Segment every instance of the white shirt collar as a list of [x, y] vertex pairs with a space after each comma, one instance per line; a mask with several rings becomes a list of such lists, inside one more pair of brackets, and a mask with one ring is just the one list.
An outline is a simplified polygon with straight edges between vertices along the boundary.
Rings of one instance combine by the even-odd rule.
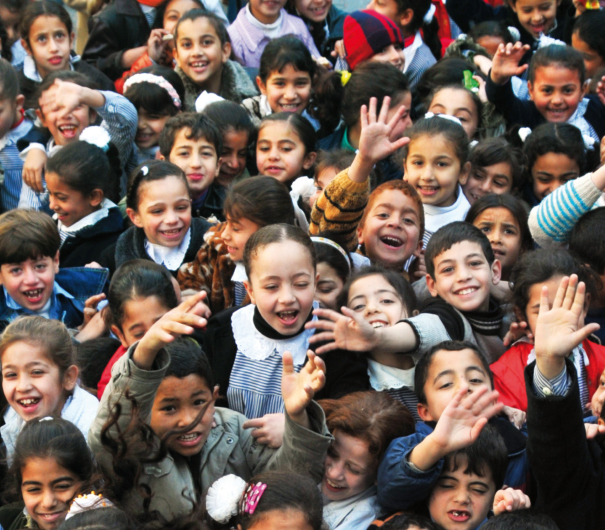
[[371, 359], [368, 359], [368, 373], [370, 380], [370, 384], [373, 389], [377, 391], [383, 391], [391, 389], [398, 389], [405, 386], [414, 391], [414, 379], [415, 367], [406, 370], [383, 365]]
[[191, 228], [189, 228], [181, 243], [178, 247], [168, 247], [151, 243], [146, 238], [145, 243], [145, 249], [151, 259], [159, 265], [163, 265], [170, 270], [175, 270], [179, 268], [183, 261], [191, 239]]
[[91, 226], [95, 224], [102, 219], [106, 218], [109, 214], [109, 209], [117, 206], [113, 202], [108, 199], [104, 199], [101, 204], [101, 208], [89, 214], [70, 226], [64, 226], [60, 220], [58, 220], [58, 214], [53, 214], [53, 219], [57, 220], [59, 232], [66, 237], [70, 236], [86, 227]]
[[236, 262], [235, 267], [235, 269], [231, 278], [231, 281], [235, 282], [237, 281], [242, 282], [248, 280], [248, 278], [245, 271], [245, 268], [242, 262]]
[[[34, 60], [30, 55], [26, 55], [23, 62], [23, 72], [26, 77], [31, 80], [37, 83], [41, 83], [43, 80], [38, 71], [37, 66]], [[76, 55], [77, 56], [70, 56], [69, 62], [71, 70], [74, 70], [73, 63], [74, 63], [80, 60], [80, 57]]]

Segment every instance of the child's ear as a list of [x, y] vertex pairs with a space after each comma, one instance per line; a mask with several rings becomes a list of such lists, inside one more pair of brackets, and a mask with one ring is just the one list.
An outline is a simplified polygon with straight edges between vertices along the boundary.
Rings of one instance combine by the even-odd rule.
[[60, 250], [58, 250], [55, 255], [53, 259], [53, 265], [55, 274], [58, 274], [59, 270], [60, 252]]
[[168, 161], [164, 155], [160, 154], [162, 153], [158, 151], [158, 160], [164, 161]]
[[317, 152], [309, 152], [305, 157], [303, 163], [303, 167], [306, 171], [307, 170], [311, 168], [315, 162], [317, 156]]
[[418, 244], [416, 248], [413, 253], [414, 256], [419, 257], [423, 248], [423, 239], [421, 238], [419, 238]]
[[218, 399], [219, 395], [219, 385], [215, 385], [212, 394], [212, 396], [214, 400]]
[[428, 274], [426, 274], [426, 281], [428, 289], [432, 297], [437, 297], [438, 293], [435, 287], [435, 280]]
[[78, 367], [76, 365], [72, 365], [68, 367], [63, 376], [63, 387], [66, 391], [70, 392], [76, 387], [79, 371]]
[[262, 95], [266, 95], [266, 85], [262, 80], [260, 76], [257, 76], [256, 79], [256, 83]]
[[144, 228], [140, 218], [139, 213], [134, 210], [130, 208], [127, 208], [126, 211], [129, 218], [134, 225], [140, 228]]
[[89, 108], [89, 125], [93, 125], [95, 122], [98, 116], [97, 111], [92, 108]]
[[461, 169], [461, 170], [458, 181], [459, 181], [460, 185], [462, 185], [466, 184], [471, 168], [471, 164], [470, 162], [466, 162]]
[[363, 229], [359, 224], [357, 228], [357, 233], [358, 241], [359, 245], [363, 245], [364, 241], [363, 234]]
[[432, 416], [429, 411], [427, 405], [422, 403], [418, 403], [417, 406], [418, 415], [420, 416], [421, 420], [427, 422], [432, 421], [436, 421]]
[[533, 84], [532, 82], [528, 80], [527, 84], [528, 88], [528, 92], [531, 100], [533, 101], [533, 93], [534, 89]]
[[492, 276], [492, 282], [495, 286], [496, 285], [500, 282], [502, 274], [502, 269], [501, 262], [497, 259], [495, 259], [491, 266]]
[[25, 97], [23, 94], [19, 94], [16, 98], [15, 103], [16, 108], [18, 112], [20, 112], [24, 109], [23, 108], [25, 101]]
[[48, 128], [47, 123], [47, 122], [44, 115], [40, 109], [36, 109], [35, 112], [37, 117], [44, 128]]
[[29, 56], [31, 56], [33, 55], [28, 43], [27, 42], [25, 39], [21, 38], [21, 44], [24, 49]]
[[104, 194], [102, 190], [100, 189], [94, 189], [91, 194], [89, 199], [91, 206], [96, 207], [100, 205], [104, 199]]
[[111, 325], [111, 329], [112, 333], [117, 336], [121, 343], [123, 347], [127, 349], [129, 347], [126, 340], [125, 336], [118, 326], [114, 325]]
[[[509, 6], [513, 11], [513, 12], [517, 13], [516, 5], [516, 1], [514, 0], [508, 0], [507, 2]], [[559, 3], [560, 0], [558, 0]]]
[[217, 162], [215, 173], [215, 178], [218, 177], [222, 163], [222, 157], [218, 157]]
[[400, 27], [405, 28], [411, 23], [414, 17], [414, 11], [410, 8], [408, 8], [398, 15], [398, 23]]
[[231, 55], [232, 51], [231, 43], [229, 42], [225, 42], [222, 46], [222, 63], [225, 64], [229, 59]]
[[252, 304], [256, 305], [255, 298], [252, 286], [250, 281], [247, 280], [243, 282], [245, 288], [251, 300]]

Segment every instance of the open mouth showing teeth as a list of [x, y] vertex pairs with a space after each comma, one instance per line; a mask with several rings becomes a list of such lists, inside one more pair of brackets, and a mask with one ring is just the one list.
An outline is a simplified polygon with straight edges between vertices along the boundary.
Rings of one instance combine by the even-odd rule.
[[463, 289], [457, 292], [456, 294], [461, 295], [465, 295], [470, 294], [476, 291], [478, 289], [474, 287], [469, 288]]
[[299, 311], [295, 310], [290, 310], [292, 311], [286, 311], [278, 312], [277, 315], [280, 319], [287, 322], [294, 321], [298, 315]]
[[293, 111], [297, 110], [299, 105], [297, 104], [284, 104], [280, 106], [285, 110], [283, 111]]
[[449, 512], [454, 518], [461, 519], [466, 519], [470, 518], [470, 513], [466, 511], [453, 510]]
[[384, 236], [380, 238], [380, 241], [384, 243], [385, 245], [397, 248], [401, 247], [403, 244], [402, 240], [398, 238], [391, 236]]
[[36, 404], [40, 402], [40, 398], [30, 398], [26, 399], [20, 400], [17, 402], [24, 407], [28, 407]]
[[177, 235], [181, 232], [182, 229], [178, 228], [180, 229], [167, 230], [160, 232], [164, 235], [169, 237], [173, 237]]
[[197, 61], [190, 63], [190, 64], [192, 68], [205, 68], [208, 64], [208, 62], [206, 61]]
[[58, 127], [58, 130], [65, 135], [68, 136], [74, 135], [76, 131], [77, 127], [74, 125], [62, 125]]
[[44, 289], [36, 289], [34, 290], [24, 291], [23, 294], [28, 298], [33, 298], [33, 299], [37, 298], [43, 293]]
[[190, 442], [195, 440], [201, 435], [198, 433], [189, 433], [177, 437], [178, 441]]
[[382, 321], [375, 321], [370, 323], [374, 329], [385, 327], [388, 325], [388, 324]]
[[343, 487], [341, 487], [335, 484], [328, 479], [326, 477], [326, 482], [331, 488], [336, 489], [346, 489]]

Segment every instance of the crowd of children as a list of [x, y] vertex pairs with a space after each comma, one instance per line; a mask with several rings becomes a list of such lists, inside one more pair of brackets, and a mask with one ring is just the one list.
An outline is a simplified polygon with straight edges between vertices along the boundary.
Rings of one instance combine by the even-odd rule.
[[600, 530], [605, 527], [605, 141], [605, 12], [594, 0], [371, 0], [365, 9], [346, 14], [329, 0], [0, 0], [0, 359], [2, 386], [0, 414], [0, 529], [231, 530]]

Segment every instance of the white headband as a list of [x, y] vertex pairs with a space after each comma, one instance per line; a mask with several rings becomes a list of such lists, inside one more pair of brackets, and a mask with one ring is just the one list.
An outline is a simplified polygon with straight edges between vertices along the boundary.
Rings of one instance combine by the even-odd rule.
[[427, 112], [424, 116], [425, 119], [428, 119], [436, 117], [446, 119], [458, 124], [458, 125], [462, 126], [461, 122], [457, 117], [446, 114], [435, 114], [432, 112]]
[[132, 85], [145, 82], [158, 85], [159, 86], [167, 91], [177, 109], [181, 109], [182, 104], [180, 97], [172, 84], [167, 81], [164, 77], [148, 73], [137, 73], [128, 78], [124, 84], [123, 93], [125, 94], [126, 92]]
[[340, 245], [333, 241], [329, 239], [322, 237], [315, 236], [310, 238], [313, 243], [322, 243], [332, 247], [342, 254], [346, 261], [349, 267], [349, 270], [351, 270], [351, 263], [350, 258], [347, 253]]

